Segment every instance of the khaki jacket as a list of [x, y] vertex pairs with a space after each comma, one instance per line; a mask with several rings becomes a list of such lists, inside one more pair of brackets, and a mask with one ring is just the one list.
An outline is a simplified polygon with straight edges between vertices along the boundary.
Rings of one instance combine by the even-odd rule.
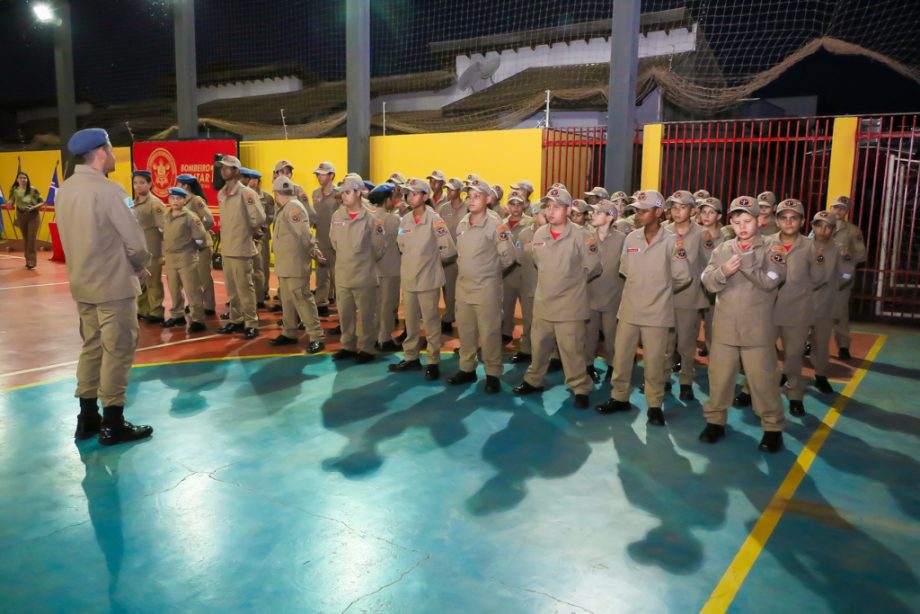
[[150, 192], [143, 200], [136, 200], [132, 209], [143, 231], [147, 244], [147, 248], [153, 259], [160, 259], [163, 255], [162, 244], [163, 232], [167, 207], [164, 203]]
[[57, 224], [66, 258], [66, 266], [73, 298], [78, 302], [94, 304], [136, 297], [141, 292], [137, 274], [151, 263], [151, 255], [147, 250], [143, 231], [131, 210], [132, 201], [120, 185], [107, 179], [102, 173], [84, 165], [77, 165], [74, 174], [62, 184], [57, 195], [55, 207]]
[[397, 239], [399, 231], [400, 219], [399, 215], [394, 212], [387, 212], [382, 209], [378, 209], [376, 213], [379, 219], [383, 220], [384, 233], [386, 244], [386, 249], [382, 258], [377, 263], [377, 273], [379, 277], [400, 277], [401, 258], [397, 243]]
[[316, 246], [313, 234], [310, 228], [309, 217], [304, 206], [297, 199], [289, 201], [283, 205], [276, 203], [275, 216], [271, 246], [274, 254], [275, 272], [278, 277], [289, 277], [302, 279], [306, 282], [309, 278], [314, 251]]
[[175, 215], [170, 210], [167, 215], [163, 239], [163, 248], [167, 266], [173, 268], [181, 268], [192, 265], [197, 262], [199, 249], [205, 246], [208, 235], [200, 218], [189, 210], [187, 205]]
[[206, 247], [213, 247], [213, 242], [210, 231], [214, 227], [215, 221], [205, 201], [199, 196], [193, 195], [185, 206], [193, 213], [199, 217], [206, 231]]
[[866, 249], [864, 239], [862, 234], [858, 227], [851, 223], [845, 220], [839, 220], [836, 228], [832, 237], [838, 245], [845, 256], [849, 256], [856, 265], [866, 261]]
[[[755, 235], [748, 250], [743, 252], [735, 239], [723, 243], [715, 249], [702, 277], [704, 287], [717, 296], [715, 305], [713, 333], [713, 342], [739, 347], [774, 346], [777, 334], [774, 318], [774, 308], [777, 289], [785, 279], [785, 249], [768, 237]], [[742, 267], [730, 277], [726, 278], [720, 267], [736, 253], [743, 255]]]
[[626, 279], [618, 312], [618, 319], [637, 326], [649, 326], [670, 328], [675, 326], [674, 294], [690, 285], [690, 269], [686, 249], [678, 245], [677, 237], [662, 227], [649, 244], [645, 239], [645, 228], [639, 228], [626, 236], [620, 263], [620, 273]]
[[369, 208], [362, 206], [354, 219], [351, 219], [346, 208], [342, 207], [332, 213], [329, 239], [331, 247], [336, 252], [335, 267], [335, 285], [345, 288], [363, 288], [378, 286], [377, 268], [376, 264], [385, 254], [387, 248], [384, 222]]
[[[521, 233], [524, 229], [532, 226], [533, 219], [525, 214], [512, 228], [510, 222], [510, 217], [503, 218], [503, 224], [507, 226], [515, 245], [519, 252], [523, 249], [519, 239]], [[521, 288], [522, 266], [514, 266], [511, 270], [506, 273], [503, 279], [504, 287], [517, 289]], [[517, 259], [520, 265], [520, 252]]]
[[831, 240], [823, 244], [815, 241], [814, 246], [816, 257], [816, 264], [821, 282], [812, 295], [814, 310], [814, 321], [830, 318], [835, 309], [835, 301], [839, 299], [839, 292], [845, 290], [850, 287], [853, 281], [854, 265], [852, 258], [846, 260], [839, 246]]
[[519, 266], [515, 268], [520, 274], [520, 293], [523, 298], [534, 298], [537, 284], [537, 270], [534, 263], [533, 256], [532, 244], [537, 228], [532, 223], [523, 229], [518, 236], [519, 250]]
[[463, 217], [457, 227], [456, 244], [458, 255], [457, 297], [461, 302], [472, 305], [487, 303], [501, 295], [502, 274], [518, 264], [519, 252], [511, 233], [508, 228], [494, 212], [486, 210], [477, 222], [473, 223], [469, 213]]
[[266, 218], [264, 224], [259, 227], [265, 237], [270, 237], [271, 229], [271, 225], [274, 219], [275, 201], [272, 194], [261, 190], [260, 198]]
[[307, 213], [311, 223], [315, 225], [316, 211], [309, 196], [306, 192], [303, 187], [298, 184], [292, 182], [291, 185], [295, 198], [303, 206]]
[[401, 219], [398, 233], [397, 242], [401, 255], [401, 286], [403, 290], [419, 292], [441, 288], [446, 282], [442, 264], [454, 261], [457, 255], [456, 246], [445, 221], [432, 209], [426, 206], [422, 210], [422, 216], [417, 224], [411, 209]]
[[460, 206], [455, 209], [449, 200], [438, 205], [437, 212], [445, 222], [452, 238], [456, 241], [456, 233], [457, 227], [460, 222], [468, 213], [467, 202], [465, 199], [460, 201]]
[[220, 232], [220, 251], [223, 256], [236, 257], [251, 257], [257, 254], [254, 239], [255, 234], [265, 222], [266, 216], [259, 196], [254, 190], [237, 183], [231, 193], [227, 185], [219, 192]]
[[620, 274], [620, 262], [626, 235], [612, 227], [602, 241], [597, 230], [599, 254], [602, 266], [602, 274], [588, 283], [589, 305], [591, 310], [601, 312], [615, 312], [619, 309], [624, 285], [624, 281]]
[[[773, 322], [778, 326], [809, 326], [814, 322], [813, 303], [813, 293], [824, 283], [822, 271], [819, 267], [813, 240], [800, 234], [785, 255], [786, 267], [785, 280], [778, 290]], [[768, 237], [778, 244], [783, 245], [780, 236], [780, 232]]]
[[315, 216], [311, 217], [316, 229], [316, 238], [321, 250], [331, 248], [330, 237], [330, 228], [333, 215], [340, 207], [339, 203], [331, 191], [328, 195], [324, 195], [320, 187], [314, 191], [312, 196], [314, 205]]
[[676, 309], [703, 309], [710, 305], [702, 289], [701, 276], [703, 270], [709, 261], [712, 249], [705, 248], [707, 232], [699, 225], [691, 222], [689, 228], [682, 237], [677, 232], [672, 222], [663, 226], [678, 239], [677, 247], [683, 247], [686, 253], [690, 274], [690, 285], [682, 290], [676, 292], [674, 296], [674, 305]]
[[534, 317], [553, 322], [584, 321], [590, 317], [587, 286], [589, 281], [603, 273], [596, 236], [568, 221], [556, 240], [552, 237], [550, 224], [536, 230], [531, 245], [532, 258], [537, 271], [537, 282], [534, 299]]

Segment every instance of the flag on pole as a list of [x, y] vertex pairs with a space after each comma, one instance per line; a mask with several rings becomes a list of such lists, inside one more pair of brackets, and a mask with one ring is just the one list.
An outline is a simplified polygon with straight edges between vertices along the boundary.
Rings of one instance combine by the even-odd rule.
[[[4, 225], [3, 221], [2, 210], [0, 210], [0, 236], [1, 238], [4, 229]], [[0, 186], [0, 205], [5, 204], [5, 201], [2, 189], [2, 186]]]
[[56, 194], [59, 188], [58, 172], [58, 168], [57, 164], [56, 164], [51, 181], [48, 194], [44, 204], [54, 205], [55, 203]]

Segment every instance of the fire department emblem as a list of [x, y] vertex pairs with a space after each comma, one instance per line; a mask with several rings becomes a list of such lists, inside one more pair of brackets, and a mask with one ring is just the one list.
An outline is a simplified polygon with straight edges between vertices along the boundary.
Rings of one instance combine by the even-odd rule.
[[157, 148], [149, 155], [147, 164], [152, 174], [152, 184], [151, 191], [158, 197], [163, 198], [167, 198], [169, 188], [175, 185], [177, 173], [177, 166], [173, 157], [169, 151], [163, 148]]

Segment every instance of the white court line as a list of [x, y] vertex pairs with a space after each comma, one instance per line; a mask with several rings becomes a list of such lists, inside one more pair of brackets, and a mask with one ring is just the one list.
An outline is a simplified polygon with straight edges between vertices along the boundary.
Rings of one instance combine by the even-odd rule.
[[5, 287], [0, 287], [0, 291], [5, 290], [20, 289], [27, 288], [44, 287], [48, 286], [65, 285], [70, 283], [68, 282], [54, 282], [52, 283], [36, 284]]
[[25, 260], [25, 257], [17, 256], [6, 255], [0, 254], [0, 258], [15, 259]]

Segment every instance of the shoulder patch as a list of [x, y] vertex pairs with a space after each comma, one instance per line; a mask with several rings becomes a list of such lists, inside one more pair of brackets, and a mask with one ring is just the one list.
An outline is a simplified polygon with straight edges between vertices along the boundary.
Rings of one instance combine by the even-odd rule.
[[384, 223], [383, 225], [383, 220], [379, 219], [376, 219], [374, 225], [374, 229], [376, 233], [381, 235], [385, 234]]
[[438, 237], [444, 237], [448, 235], [448, 230], [446, 224], [443, 219], [438, 219], [433, 222], [433, 226]]
[[201, 219], [196, 216], [192, 218], [194, 224], [199, 225], [197, 226], [202, 226], [202, 224]]
[[677, 241], [675, 244], [674, 258], [679, 260], [683, 260], [687, 259], [687, 252], [684, 246], [683, 241]]
[[255, 205], [256, 203], [256, 199], [252, 196], [248, 194], [245, 197], [246, 204], [249, 205]]
[[510, 239], [510, 235], [509, 230], [507, 226], [503, 224], [499, 224], [496, 228], [497, 236], [500, 241], [507, 241]]
[[132, 208], [136, 205], [135, 204], [130, 196], [126, 196], [123, 200], [123, 201], [128, 208]]
[[785, 265], [785, 250], [781, 247], [779, 247], [780, 251], [776, 251], [775, 246], [771, 255], [771, 261], [777, 264]]
[[818, 252], [816, 256], [816, 263], [819, 264], [824, 264], [825, 262], [825, 257], [822, 252]]
[[298, 223], [304, 220], [304, 219], [300, 212], [296, 210], [292, 210], [289, 215], [290, 221], [294, 223]]

